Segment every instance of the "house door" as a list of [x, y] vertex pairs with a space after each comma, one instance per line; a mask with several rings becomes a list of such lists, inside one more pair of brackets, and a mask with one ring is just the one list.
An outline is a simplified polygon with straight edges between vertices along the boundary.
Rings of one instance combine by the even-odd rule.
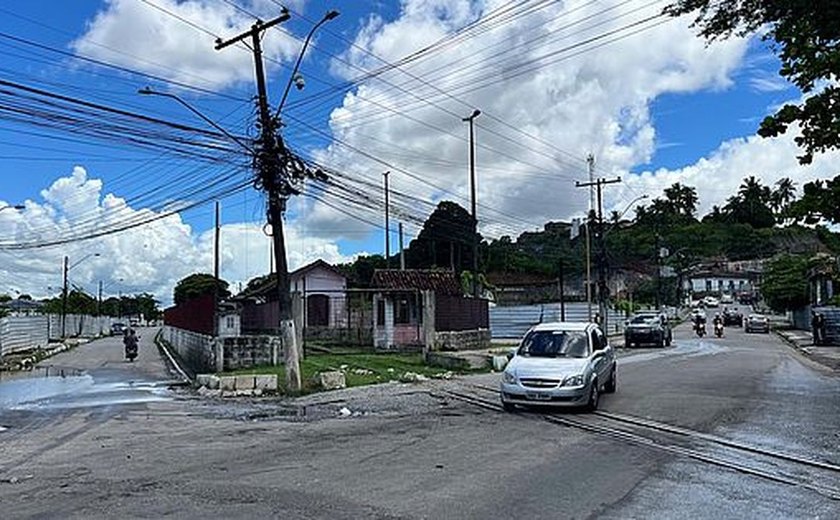
[[307, 326], [316, 327], [325, 327], [329, 326], [329, 306], [330, 308], [329, 296], [325, 295], [311, 295], [307, 297]]

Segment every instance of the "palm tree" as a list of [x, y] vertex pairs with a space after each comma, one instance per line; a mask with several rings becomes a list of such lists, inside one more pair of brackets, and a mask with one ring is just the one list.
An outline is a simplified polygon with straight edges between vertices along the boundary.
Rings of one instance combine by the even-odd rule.
[[778, 180], [775, 184], [776, 187], [773, 191], [771, 195], [770, 205], [776, 213], [780, 213], [788, 207], [795, 198], [796, 194], [796, 185], [790, 178], [786, 177]]
[[664, 189], [664, 194], [674, 213], [682, 214], [688, 216], [693, 216], [696, 211], [698, 200], [696, 189], [693, 187], [686, 186], [679, 183], [674, 183], [671, 187]]

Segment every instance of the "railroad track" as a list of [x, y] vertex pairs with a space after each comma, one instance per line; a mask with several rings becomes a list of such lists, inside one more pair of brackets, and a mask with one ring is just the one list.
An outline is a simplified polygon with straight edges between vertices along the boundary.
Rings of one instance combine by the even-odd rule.
[[[719, 436], [637, 417], [601, 411], [579, 416], [555, 413], [535, 414], [531, 416], [554, 424], [575, 428], [621, 441], [664, 452], [782, 484], [807, 489], [834, 500], [840, 501], [840, 488], [825, 483], [840, 482], [840, 465], [730, 440]], [[491, 411], [505, 413], [498, 399], [498, 389], [481, 385], [468, 385], [466, 391], [443, 390], [445, 396]]]

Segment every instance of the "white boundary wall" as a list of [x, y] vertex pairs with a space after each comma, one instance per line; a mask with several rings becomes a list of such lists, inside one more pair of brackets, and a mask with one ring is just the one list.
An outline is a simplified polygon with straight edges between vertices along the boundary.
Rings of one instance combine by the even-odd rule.
[[33, 348], [46, 346], [49, 340], [49, 321], [47, 316], [41, 315], [37, 316], [12, 316], [0, 319], [0, 356], [26, 350]]

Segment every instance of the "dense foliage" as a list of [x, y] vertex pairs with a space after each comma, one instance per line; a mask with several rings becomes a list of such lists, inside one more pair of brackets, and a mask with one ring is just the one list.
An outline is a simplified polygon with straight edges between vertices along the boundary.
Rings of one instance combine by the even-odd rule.
[[229, 286], [228, 282], [220, 279], [217, 280], [213, 275], [200, 273], [196, 273], [188, 276], [179, 281], [174, 288], [174, 301], [176, 305], [202, 296], [214, 294], [215, 288], [218, 287], [218, 295], [219, 299], [225, 299], [230, 297]]
[[805, 96], [804, 102], [785, 105], [761, 123], [759, 134], [765, 137], [778, 136], [793, 126], [802, 130], [795, 142], [805, 151], [799, 159], [804, 165], [811, 162], [815, 154], [840, 147], [840, 88], [836, 83], [840, 69], [840, 4], [835, 0], [678, 0], [665, 11], [674, 16], [692, 13], [701, 36], [710, 41], [759, 33], [764, 41], [770, 41], [781, 62], [780, 75], [798, 87]]

